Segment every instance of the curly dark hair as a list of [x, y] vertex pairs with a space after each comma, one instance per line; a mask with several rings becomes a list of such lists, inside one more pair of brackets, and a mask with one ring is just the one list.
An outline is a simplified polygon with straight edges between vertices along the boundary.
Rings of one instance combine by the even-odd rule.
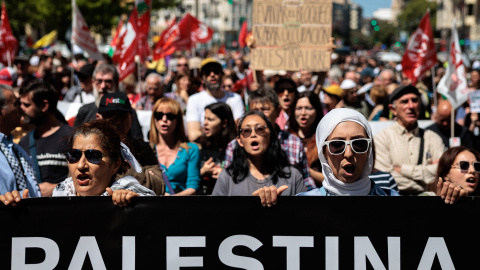
[[[239, 120], [237, 132], [238, 136], [240, 136], [240, 129], [244, 120], [251, 115], [256, 115], [260, 117], [265, 121], [270, 132], [270, 143], [267, 150], [263, 155], [262, 160], [267, 161], [262, 163], [263, 169], [268, 173], [272, 175], [272, 180], [275, 185], [277, 183], [278, 177], [287, 178], [291, 176], [290, 165], [287, 155], [281, 147], [280, 141], [278, 139], [274, 126], [262, 112], [256, 111], [249, 111]], [[232, 164], [226, 169], [228, 174], [232, 176], [234, 183], [238, 183], [244, 180], [249, 171], [249, 164], [248, 156], [244, 148], [237, 143], [234, 148]]]
[[120, 133], [109, 121], [105, 120], [95, 120], [77, 127], [74, 131], [72, 136], [68, 140], [68, 149], [72, 149], [75, 139], [80, 135], [87, 136], [92, 135], [96, 135], [105, 156], [109, 156], [112, 162], [114, 163], [119, 160], [121, 161], [121, 165], [117, 171], [112, 177], [112, 182], [117, 174], [122, 174], [126, 172], [130, 167], [130, 165], [127, 161], [123, 159], [121, 152], [121, 141], [127, 145], [128, 145], [125, 137], [121, 137]]

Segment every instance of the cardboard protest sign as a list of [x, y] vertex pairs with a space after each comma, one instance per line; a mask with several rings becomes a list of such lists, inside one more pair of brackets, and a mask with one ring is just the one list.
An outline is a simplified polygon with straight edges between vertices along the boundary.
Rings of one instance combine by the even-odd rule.
[[268, 69], [279, 70], [294, 70], [327, 71], [330, 67], [330, 57], [331, 53], [328, 48], [328, 43], [331, 36], [332, 22], [332, 0], [254, 0], [252, 20], [253, 22], [253, 34], [256, 44], [256, 48], [252, 50], [252, 65], [253, 69], [262, 70]]

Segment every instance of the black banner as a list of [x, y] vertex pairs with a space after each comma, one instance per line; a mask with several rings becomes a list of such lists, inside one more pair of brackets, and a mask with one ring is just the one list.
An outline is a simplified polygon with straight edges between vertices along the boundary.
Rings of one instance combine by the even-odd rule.
[[473, 197], [464, 199], [453, 205], [447, 205], [438, 197], [282, 197], [276, 207], [262, 207], [257, 197], [199, 197], [148, 197], [136, 198], [133, 204], [126, 208], [115, 207], [109, 197], [39, 198], [22, 200], [16, 207], [0, 205], [0, 269], [254, 269], [358, 269], [480, 269], [479, 257], [480, 223], [476, 218], [480, 210], [480, 199]]

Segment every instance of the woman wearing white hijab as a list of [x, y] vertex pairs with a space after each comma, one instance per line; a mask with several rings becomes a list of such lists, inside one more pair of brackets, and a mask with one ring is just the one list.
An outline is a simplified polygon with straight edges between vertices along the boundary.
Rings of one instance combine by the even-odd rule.
[[[322, 166], [322, 170], [325, 178], [322, 187], [310, 191], [297, 194], [299, 196], [358, 196], [377, 195], [384, 196], [393, 195], [398, 195], [397, 191], [391, 190], [385, 191], [379, 187], [368, 177], [373, 167], [372, 131], [370, 125], [363, 115], [354, 110], [345, 108], [340, 108], [332, 110], [324, 116], [317, 127], [316, 134], [316, 140], [319, 158]], [[277, 196], [287, 188], [283, 186], [277, 189], [273, 188], [264, 188], [256, 191], [251, 195], [260, 196], [263, 205], [271, 206], [276, 204]]]
[[316, 139], [319, 157], [325, 177], [322, 188], [317, 189], [299, 194], [299, 196], [333, 196], [337, 195], [346, 196], [355, 196], [378, 195], [384, 196], [398, 194], [388, 194], [378, 186], [368, 177], [373, 167], [372, 132], [370, 125], [363, 115], [355, 110], [344, 108], [331, 110], [322, 120], [319, 124], [316, 131]]

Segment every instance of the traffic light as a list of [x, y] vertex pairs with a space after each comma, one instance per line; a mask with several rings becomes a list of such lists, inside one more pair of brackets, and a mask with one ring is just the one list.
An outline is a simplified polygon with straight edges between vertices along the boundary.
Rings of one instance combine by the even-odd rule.
[[378, 23], [377, 22], [374, 18], [372, 21], [371, 19], [371, 25], [373, 26], [377, 26]]
[[379, 31], [380, 29], [381, 28], [377, 25], [374, 27], [374, 31]]

